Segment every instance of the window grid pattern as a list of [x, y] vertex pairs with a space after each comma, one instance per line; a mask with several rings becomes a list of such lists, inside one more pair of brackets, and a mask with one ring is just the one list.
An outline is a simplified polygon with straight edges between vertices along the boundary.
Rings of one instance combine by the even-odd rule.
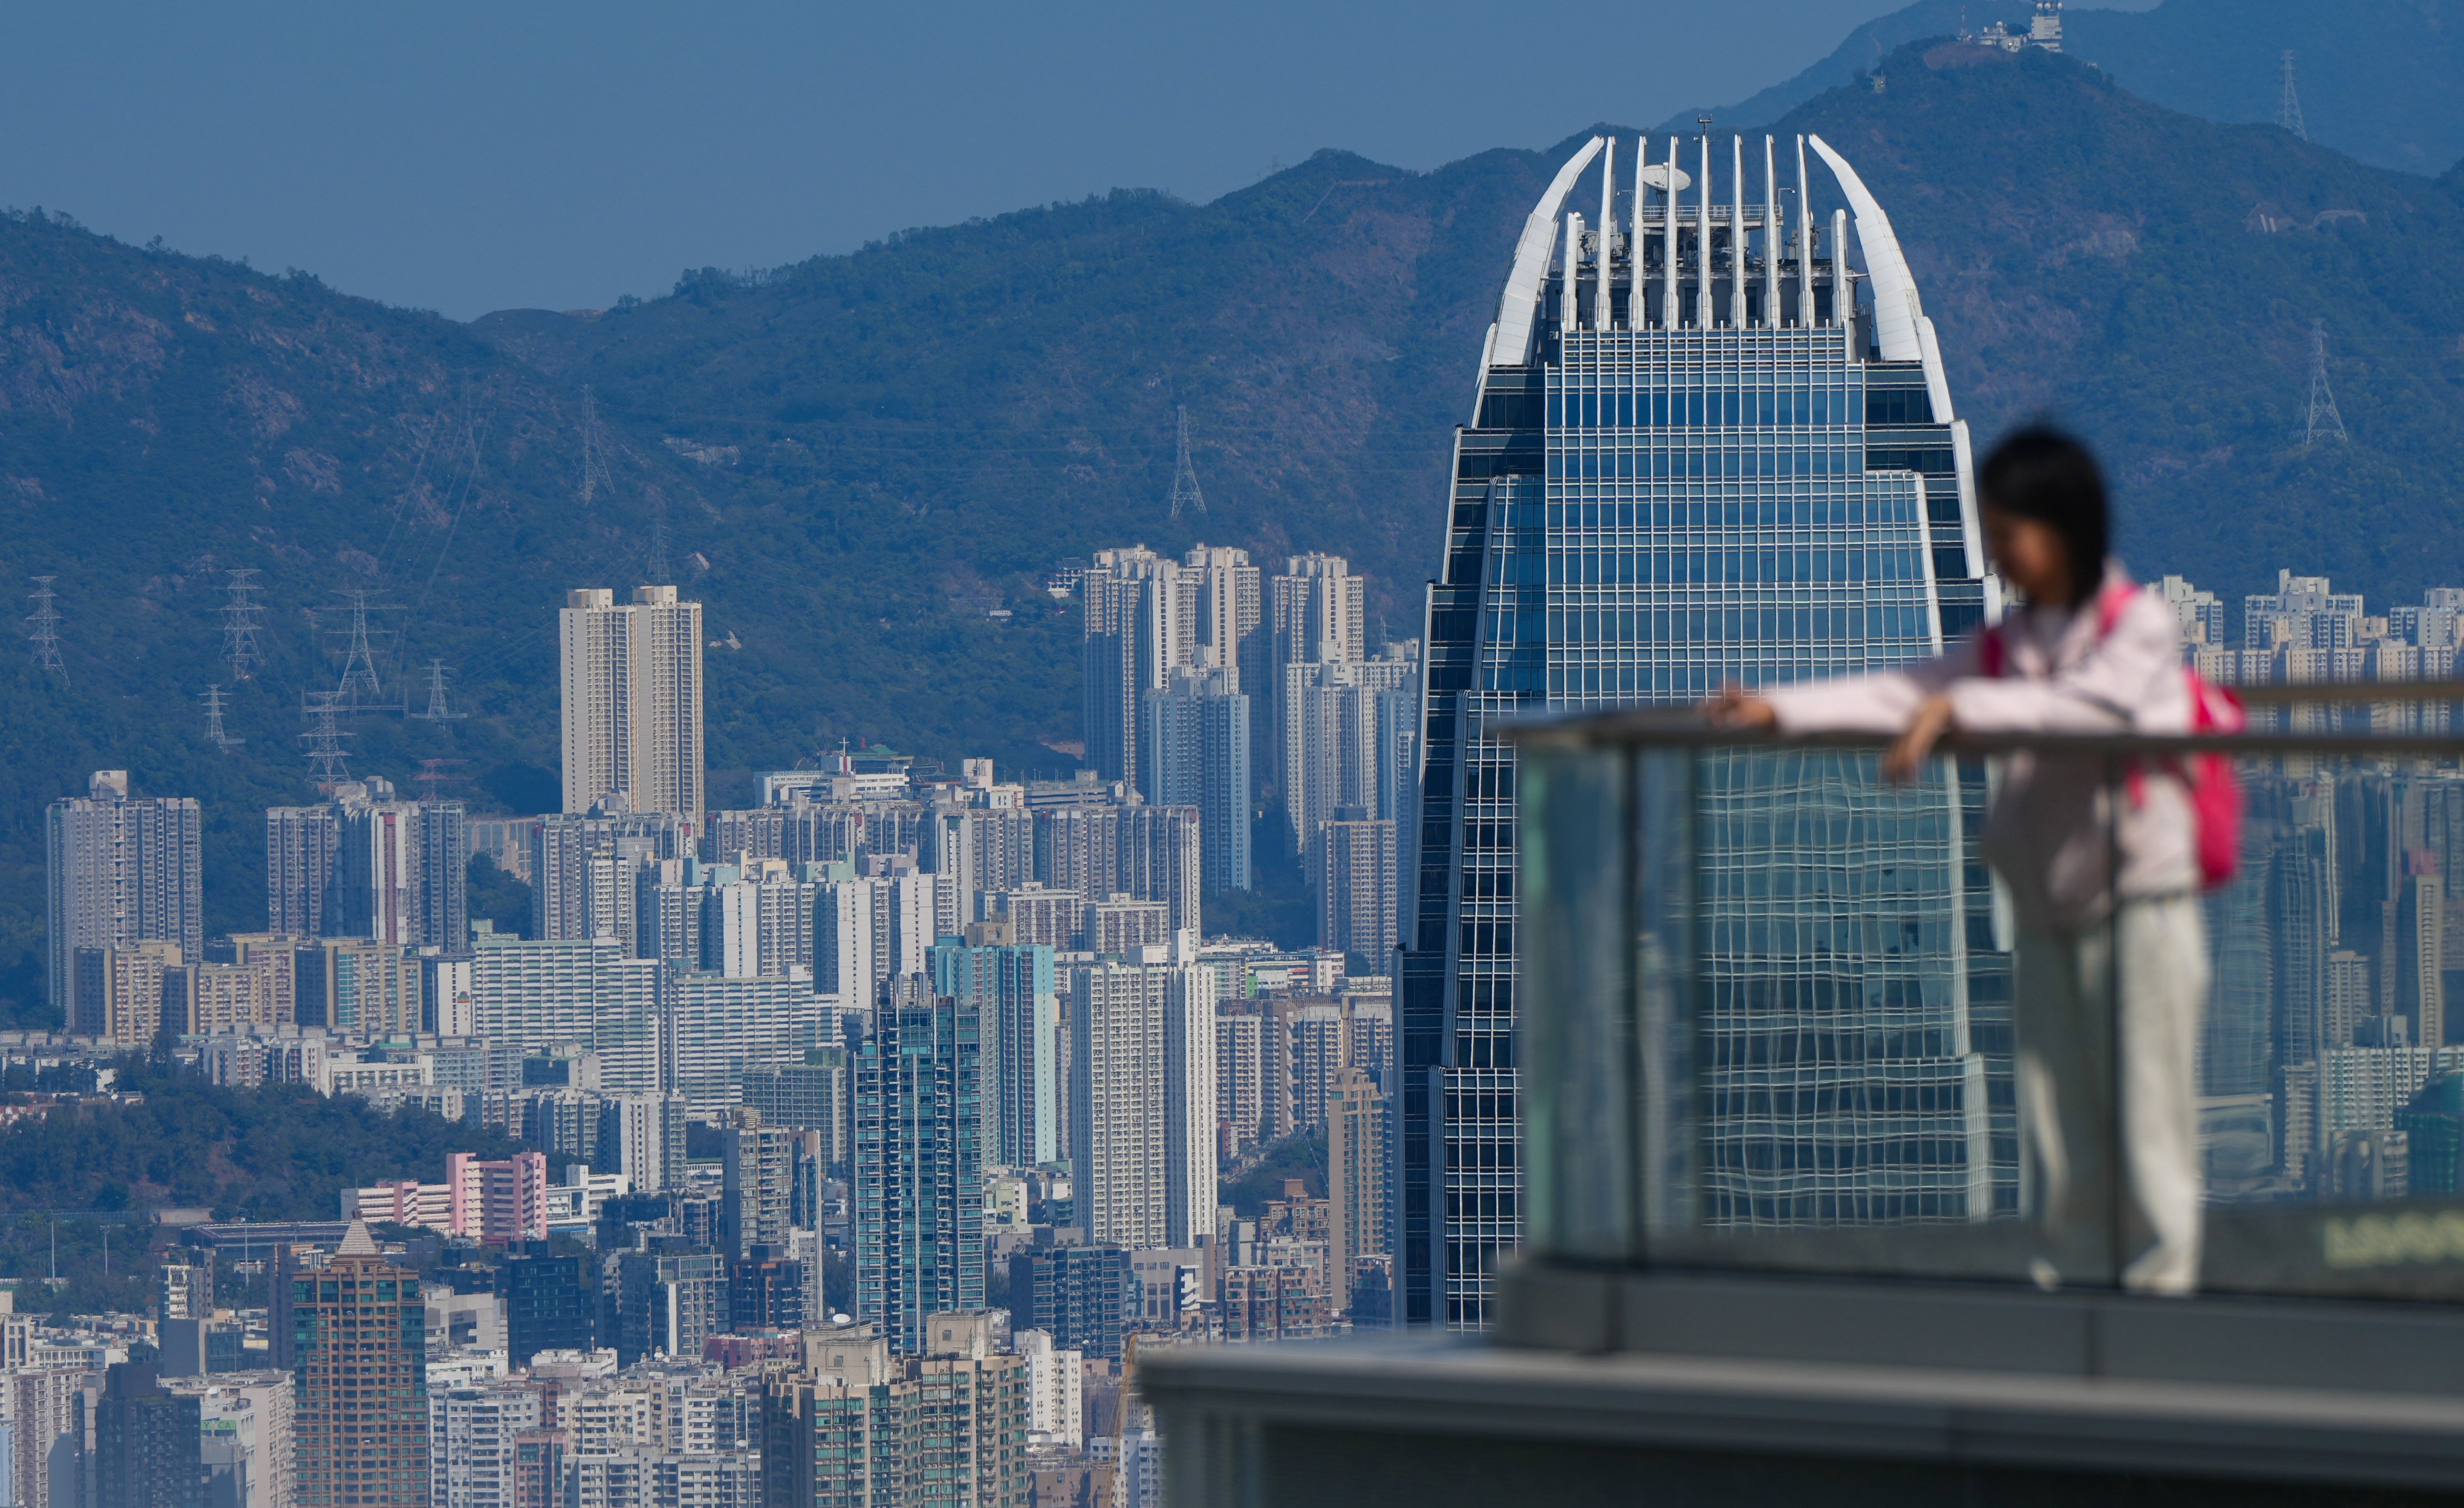
[[[1444, 1060], [1426, 1094], [1442, 1125], [1431, 1322], [1464, 1329], [1488, 1322], [1497, 1257], [1519, 1241], [1520, 1125], [1514, 1076], [1514, 758], [1485, 733], [1490, 717], [1550, 708], [1684, 703], [1731, 679], [1765, 685], [1885, 667], [1925, 655], [1974, 622], [1983, 599], [1962, 541], [1960, 490], [1950, 437], [1904, 371], [1884, 382], [1830, 329], [1558, 332], [1544, 368], [1545, 448], [1535, 474], [1496, 474], [1478, 508], [1457, 485], [1446, 581], [1480, 588], [1475, 659], [1461, 702], [1460, 762], [1443, 761], [1434, 719], [1430, 767], [1453, 763], [1453, 813]], [[1990, 900], [1972, 852], [1983, 782], [1956, 775], [1930, 791], [1881, 793], [1842, 756], [1814, 756], [1783, 771], [1735, 757], [1703, 782], [1708, 1011], [1699, 1023], [1701, 1177], [1689, 1219], [1721, 1226], [1980, 1218], [2012, 1206], [2007, 1060], [1979, 1053], [1969, 1014], [1980, 997], [2007, 1015], [2007, 960], [1988, 953]]]

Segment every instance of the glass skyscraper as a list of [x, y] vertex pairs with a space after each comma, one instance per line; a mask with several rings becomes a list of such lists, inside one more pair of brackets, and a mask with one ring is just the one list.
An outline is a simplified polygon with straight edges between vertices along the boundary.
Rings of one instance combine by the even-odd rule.
[[[1658, 154], [1595, 138], [1562, 167], [1526, 223], [1482, 360], [1471, 424], [1457, 432], [1443, 571], [1426, 603], [1421, 798], [1398, 956], [1401, 1053], [1395, 1198], [1402, 1315], [1410, 1322], [1473, 1327], [1488, 1321], [1496, 1258], [1518, 1242], [1514, 755], [1485, 732], [1491, 719], [1552, 709], [1691, 703], [1731, 677], [1752, 686], [1885, 666], [1931, 653], [1988, 612], [1966, 426], [1955, 417], [1935, 336], [1884, 213], [1845, 161], [1816, 137], [1792, 142], [1783, 188], [1778, 142], [1701, 137]], [[1982, 780], [1948, 773], [1931, 786], [1886, 791], [1848, 754], [1714, 756], [1694, 783], [1697, 876], [1708, 919], [1697, 960], [1704, 994], [1695, 1218], [1714, 1226], [1982, 1219], [2012, 1201], [2007, 1109], [1996, 1124], [1985, 1080], [2007, 1040], [2007, 963], [1996, 963], [1990, 894], [1971, 843]], [[1829, 169], [1827, 224], [1815, 209], [1808, 151]], [[1862, 268], [1845, 256], [1852, 217]]]

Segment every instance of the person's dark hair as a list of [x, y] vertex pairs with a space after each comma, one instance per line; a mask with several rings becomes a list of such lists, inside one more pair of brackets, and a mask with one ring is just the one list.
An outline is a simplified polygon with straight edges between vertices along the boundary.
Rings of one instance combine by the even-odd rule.
[[2107, 494], [2101, 471], [2092, 454], [2075, 439], [2049, 426], [2030, 426], [2006, 437], [1987, 458], [1978, 482], [1984, 502], [2008, 514], [2050, 524], [2065, 541], [2076, 595], [2072, 607], [2095, 595], [2102, 577], [2109, 539]]

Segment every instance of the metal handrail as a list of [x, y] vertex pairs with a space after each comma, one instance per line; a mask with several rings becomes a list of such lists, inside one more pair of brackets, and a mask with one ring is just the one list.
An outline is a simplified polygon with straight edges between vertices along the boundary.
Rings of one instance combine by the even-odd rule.
[[2275, 682], [2233, 685], [2225, 688], [2246, 706], [2277, 706], [2464, 701], [2464, 678], [2417, 681]]
[[[2229, 733], [2166, 735], [2139, 733], [1951, 733], [1937, 746], [1945, 754], [1991, 754], [2027, 752], [2078, 755], [2122, 755], [2151, 758], [2210, 752], [2243, 755], [2299, 754], [2413, 758], [2464, 757], [2464, 730], [2447, 733], [2382, 734], [2257, 731]], [[1866, 733], [1793, 733], [1716, 727], [1692, 708], [1639, 708], [1533, 715], [1488, 723], [1488, 733], [1523, 749], [1741, 747], [1881, 750], [1893, 744], [1896, 735]]]

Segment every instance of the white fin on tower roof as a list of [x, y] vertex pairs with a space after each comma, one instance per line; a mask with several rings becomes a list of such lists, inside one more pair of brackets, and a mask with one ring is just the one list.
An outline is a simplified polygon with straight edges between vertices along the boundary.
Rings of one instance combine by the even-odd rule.
[[1502, 296], [1495, 339], [1490, 354], [1491, 364], [1515, 366], [1529, 361], [1541, 294], [1556, 240], [1558, 216], [1578, 177], [1602, 149], [1605, 139], [1595, 136], [1563, 165], [1529, 217], [1518, 243], [1514, 264]]

